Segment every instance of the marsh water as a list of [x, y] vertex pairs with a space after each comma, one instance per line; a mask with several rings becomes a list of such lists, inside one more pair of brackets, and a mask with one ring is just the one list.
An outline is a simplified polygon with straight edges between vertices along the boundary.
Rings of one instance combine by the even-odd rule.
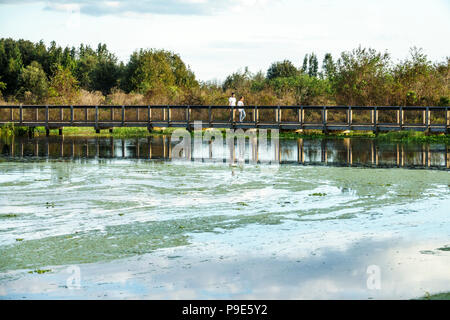
[[249, 140], [244, 150], [205, 142], [186, 157], [174, 159], [174, 143], [169, 136], [130, 139], [50, 136], [44, 137], [0, 140], [0, 299], [122, 299], [131, 298], [154, 299], [279, 299], [407, 299], [450, 290], [450, 173], [449, 149], [446, 145], [384, 143], [369, 139], [305, 139], [281, 140], [264, 148], [253, 147]]

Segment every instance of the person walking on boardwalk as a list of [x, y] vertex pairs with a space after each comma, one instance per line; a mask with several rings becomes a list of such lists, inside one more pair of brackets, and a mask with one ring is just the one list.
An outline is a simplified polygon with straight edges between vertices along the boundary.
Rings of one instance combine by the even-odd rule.
[[[230, 109], [232, 109], [231, 107], [234, 107], [236, 106], [236, 101], [235, 94], [236, 93], [232, 92], [231, 96], [228, 100], [229, 104], [228, 105], [230, 106]], [[231, 115], [230, 116], [230, 121], [234, 121], [234, 114], [235, 114], [234, 110], [233, 110]]]
[[246, 115], [245, 111], [243, 107], [244, 107], [244, 98], [245, 97], [241, 96], [239, 101], [237, 105], [238, 106], [239, 116], [239, 121], [241, 122], [245, 119]]
[[236, 106], [236, 101], [235, 94], [234, 91], [231, 95], [231, 96], [228, 101], [229, 101], [229, 105], [230, 107], [232, 106]]

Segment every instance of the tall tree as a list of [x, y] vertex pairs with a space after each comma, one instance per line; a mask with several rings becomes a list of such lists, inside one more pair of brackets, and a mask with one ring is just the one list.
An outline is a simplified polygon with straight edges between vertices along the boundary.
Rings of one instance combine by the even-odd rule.
[[78, 97], [79, 91], [78, 82], [69, 69], [65, 68], [60, 65], [56, 65], [53, 77], [50, 79], [49, 98], [50, 103], [57, 104], [71, 104], [75, 103]]
[[48, 82], [47, 77], [41, 65], [38, 62], [34, 61], [29, 65], [23, 69], [20, 75], [20, 88], [18, 93], [25, 103], [30, 104], [44, 103], [48, 95]]
[[277, 62], [273, 63], [270, 67], [267, 72], [267, 79], [270, 79], [269, 80], [281, 77], [290, 77], [294, 76], [298, 74], [298, 71], [291, 61], [287, 60], [283, 60], [285, 61]]
[[160, 87], [171, 87], [174, 91], [178, 88], [189, 87], [198, 85], [194, 75], [184, 63], [179, 56], [171, 52], [163, 50], [144, 50], [135, 51], [131, 56], [130, 60], [125, 69], [125, 74], [124, 89], [127, 91], [134, 91], [142, 93], [146, 93], [150, 90]]
[[311, 77], [317, 77], [318, 75], [318, 60], [316, 55], [314, 54], [316, 53], [312, 53], [309, 55], [308, 64], [309, 62], [308, 75]]
[[335, 75], [336, 71], [336, 66], [334, 61], [333, 60], [331, 53], [326, 53], [324, 57], [322, 67], [323, 77], [328, 79], [332, 80]]
[[391, 86], [390, 65], [390, 57], [388, 53], [382, 53], [370, 48], [368, 49], [360, 47], [350, 52], [343, 52], [337, 63], [337, 73], [334, 83], [336, 94], [336, 99], [339, 104], [357, 105], [382, 105], [387, 104]]

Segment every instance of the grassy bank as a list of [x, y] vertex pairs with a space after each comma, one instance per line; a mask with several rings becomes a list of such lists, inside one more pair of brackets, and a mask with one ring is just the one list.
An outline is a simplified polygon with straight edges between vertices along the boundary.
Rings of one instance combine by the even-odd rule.
[[334, 138], [367, 138], [379, 141], [391, 142], [414, 143], [441, 143], [450, 144], [450, 134], [432, 134], [416, 131], [395, 131], [375, 134], [369, 131], [357, 131], [335, 132], [325, 134], [318, 130], [311, 130], [311, 132], [296, 133], [296, 132], [280, 132], [280, 138], [288, 139], [307, 138], [313, 139]]
[[[376, 134], [370, 131], [352, 131], [330, 132], [326, 134], [319, 130], [306, 130], [302, 132], [286, 131], [280, 131], [278, 136], [282, 139], [327, 139], [360, 138], [372, 139], [380, 141], [391, 142], [414, 143], [441, 143], [450, 144], [450, 134], [433, 134], [415, 131], [395, 131]], [[170, 135], [178, 128], [155, 128], [150, 132], [145, 128], [114, 128], [112, 132], [108, 130], [100, 130], [100, 133], [96, 133], [94, 128], [88, 127], [68, 127], [63, 129], [64, 136], [86, 136], [127, 138], [144, 137], [159, 135]], [[7, 124], [0, 127], [0, 134], [3, 136], [25, 136], [28, 132], [28, 128], [24, 127], [16, 127], [12, 124]], [[46, 132], [44, 127], [37, 127], [33, 133], [37, 136], [44, 136]], [[58, 130], [50, 130], [50, 135], [58, 135]], [[225, 138], [226, 129], [220, 129], [221, 132]], [[270, 137], [270, 129], [267, 136]]]
[[444, 293], [432, 294], [432, 295], [428, 293], [423, 297], [419, 298], [419, 300], [450, 300], [450, 292], [446, 292]]

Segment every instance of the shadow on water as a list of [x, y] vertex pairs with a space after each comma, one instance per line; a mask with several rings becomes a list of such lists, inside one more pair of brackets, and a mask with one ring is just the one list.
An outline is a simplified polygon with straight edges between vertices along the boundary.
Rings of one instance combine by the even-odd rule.
[[[450, 169], [450, 147], [444, 144], [392, 143], [360, 138], [348, 139], [325, 139], [321, 140], [309, 139], [285, 140], [280, 139], [279, 145], [272, 145], [270, 139], [266, 148], [247, 140], [243, 158], [245, 163], [267, 161], [285, 164], [378, 167], [392, 167]], [[51, 159], [101, 159], [105, 160], [124, 159], [156, 160], [173, 161], [173, 149], [179, 142], [172, 142], [170, 136], [160, 136], [144, 138], [121, 139], [113, 138], [92, 138], [52, 136], [48, 137], [4, 139], [0, 142], [0, 158], [16, 160]], [[189, 161], [214, 162], [225, 163], [229, 161], [235, 162], [239, 160], [239, 147], [236, 142], [234, 151], [230, 154], [225, 142], [221, 145], [213, 143], [203, 142], [200, 150], [196, 150], [192, 142], [192, 152], [183, 155], [183, 159]]]

